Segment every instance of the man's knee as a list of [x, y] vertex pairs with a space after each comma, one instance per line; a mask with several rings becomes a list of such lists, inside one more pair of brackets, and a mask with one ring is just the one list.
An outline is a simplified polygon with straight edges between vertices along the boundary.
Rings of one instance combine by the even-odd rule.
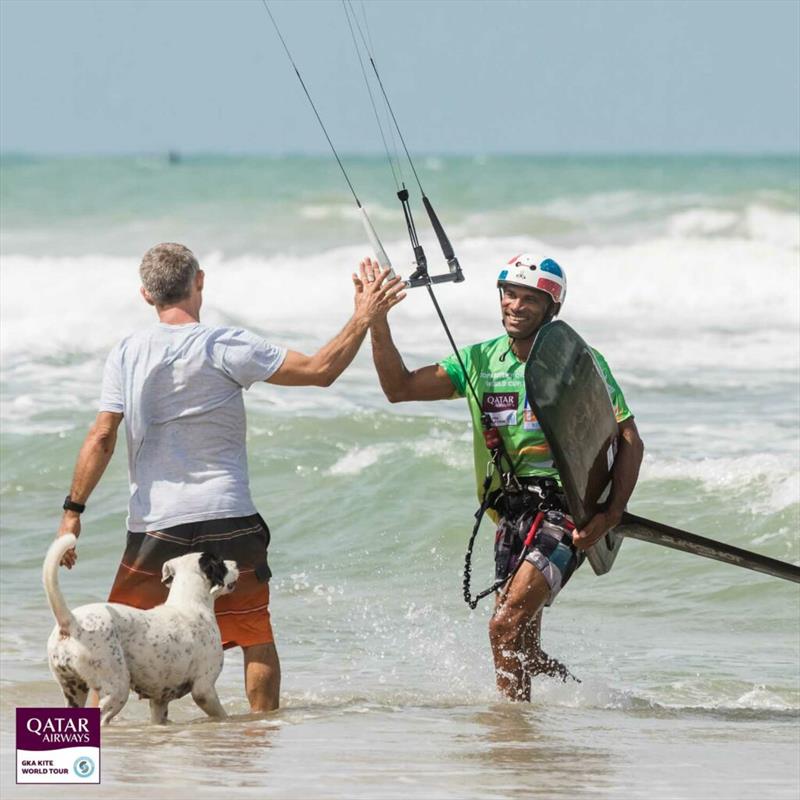
[[500, 601], [490, 622], [489, 629], [490, 640], [494, 647], [500, 646], [517, 648], [530, 626], [535, 623], [537, 617], [549, 595], [549, 586], [541, 572], [532, 564], [524, 562], [514, 577], [505, 597]]
[[274, 644], [262, 644], [243, 647], [244, 662], [245, 670], [254, 674], [262, 675], [266, 677], [280, 674], [280, 664], [276, 648]]
[[506, 648], [511, 647], [516, 648], [529, 621], [528, 616], [518, 609], [513, 610], [502, 608], [491, 618], [489, 625], [489, 637], [493, 648], [502, 647]]

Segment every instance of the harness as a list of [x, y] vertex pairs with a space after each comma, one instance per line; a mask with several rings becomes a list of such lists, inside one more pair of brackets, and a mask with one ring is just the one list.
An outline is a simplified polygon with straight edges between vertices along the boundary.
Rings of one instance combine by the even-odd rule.
[[[500, 433], [487, 413], [481, 416], [484, 440], [491, 455], [483, 485], [481, 503], [474, 516], [475, 520], [465, 556], [463, 587], [464, 599], [471, 609], [475, 609], [480, 600], [495, 592], [512, 579], [524, 561], [548, 512], [563, 511], [565, 504], [557, 481], [547, 477], [519, 477], [506, 450]], [[517, 519], [531, 511], [535, 512], [532, 522], [522, 541], [522, 549], [518, 547], [519, 538], [511, 531], [498, 531], [495, 547], [496, 571], [497, 578], [490, 586], [473, 597], [471, 593], [471, 565], [474, 543], [484, 515], [490, 506], [506, 519]], [[500, 488], [490, 492], [495, 472], [500, 476]]]

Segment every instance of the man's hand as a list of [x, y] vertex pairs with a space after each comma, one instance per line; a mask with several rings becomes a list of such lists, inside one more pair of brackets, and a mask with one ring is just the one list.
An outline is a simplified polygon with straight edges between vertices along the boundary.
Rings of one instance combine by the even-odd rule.
[[[80, 515], [76, 512], [72, 511], [64, 511], [59, 529], [56, 538], [63, 535], [71, 533], [79, 537], [81, 529]], [[77, 553], [74, 548], [67, 551], [60, 562], [60, 566], [66, 566], [69, 570], [74, 566], [77, 560]]]
[[585, 550], [589, 548], [601, 539], [607, 532], [620, 523], [622, 516], [621, 512], [608, 510], [599, 512], [592, 517], [582, 530], [575, 530], [572, 537], [574, 545], [580, 550]]
[[381, 318], [385, 319], [389, 309], [405, 298], [404, 286], [399, 278], [388, 279], [390, 270], [381, 270], [378, 264], [366, 258], [360, 265], [360, 277], [353, 273], [352, 277], [355, 288], [354, 313], [339, 333], [311, 357], [289, 349], [281, 366], [267, 380], [270, 384], [292, 386], [330, 386], [351, 363], [371, 326]]
[[378, 319], [385, 318], [391, 308], [405, 298], [404, 284], [400, 277], [389, 278], [392, 269], [381, 270], [380, 265], [369, 257], [360, 262], [359, 275], [353, 274], [352, 278], [355, 288], [355, 316], [365, 319], [370, 325]]

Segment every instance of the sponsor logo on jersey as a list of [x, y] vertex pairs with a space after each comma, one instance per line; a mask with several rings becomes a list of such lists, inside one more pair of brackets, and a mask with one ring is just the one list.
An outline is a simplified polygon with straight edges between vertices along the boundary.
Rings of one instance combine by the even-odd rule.
[[524, 401], [523, 420], [523, 430], [536, 431], [540, 430], [540, 425], [534, 413], [526, 396]]
[[499, 426], [517, 425], [517, 413], [519, 396], [517, 392], [488, 392], [483, 394], [482, 411], [489, 414], [494, 425]]

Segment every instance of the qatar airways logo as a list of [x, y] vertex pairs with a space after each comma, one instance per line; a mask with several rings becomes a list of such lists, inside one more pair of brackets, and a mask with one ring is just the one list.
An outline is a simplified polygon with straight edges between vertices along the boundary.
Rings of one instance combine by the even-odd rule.
[[518, 393], [514, 392], [498, 392], [494, 393], [485, 393], [483, 397], [483, 406], [482, 410], [485, 412], [497, 412], [501, 411], [514, 410], [518, 408]]
[[28, 719], [25, 726], [28, 732], [38, 737], [41, 742], [48, 743], [79, 744], [86, 744], [90, 743], [89, 720], [85, 718], [73, 719], [57, 717], [43, 719], [35, 717]]

